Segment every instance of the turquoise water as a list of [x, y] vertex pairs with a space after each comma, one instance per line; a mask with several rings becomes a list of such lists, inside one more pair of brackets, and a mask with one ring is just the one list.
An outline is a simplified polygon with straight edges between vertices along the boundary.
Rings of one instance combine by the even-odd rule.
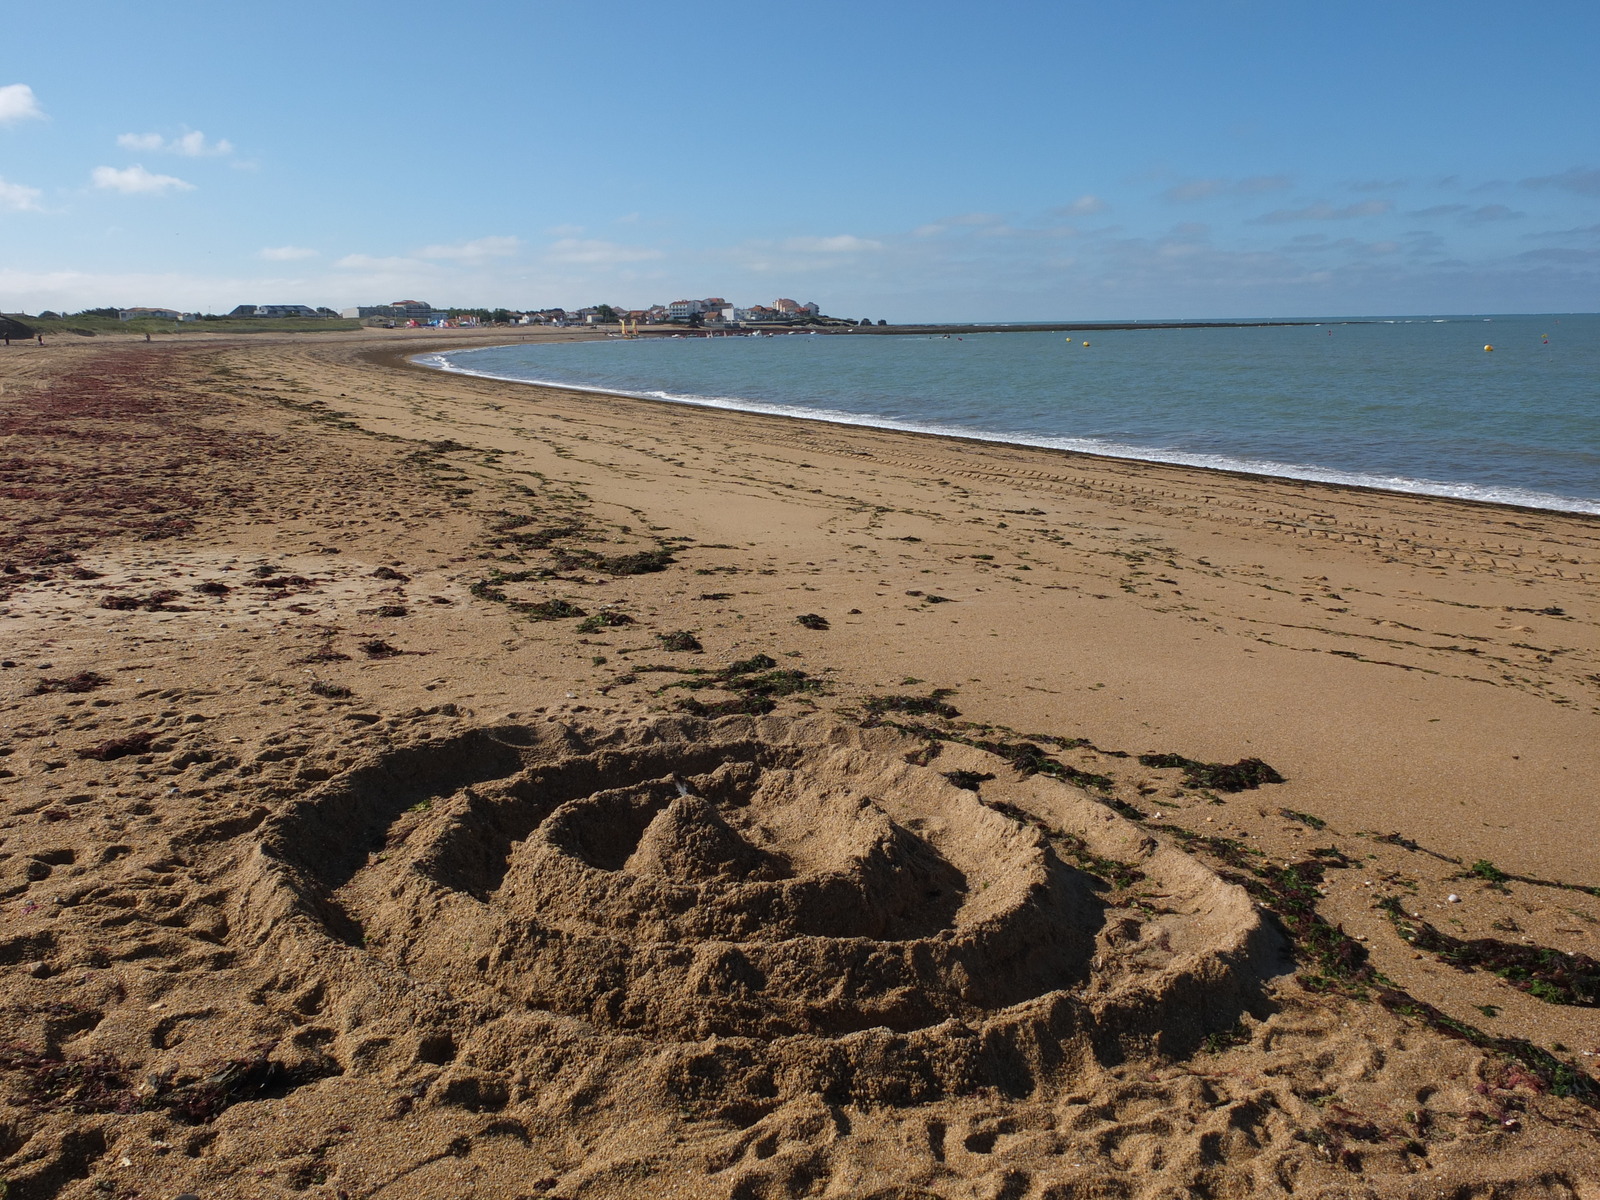
[[1600, 315], [1428, 318], [1284, 327], [882, 336], [697, 337], [519, 345], [439, 353], [420, 360], [450, 370], [708, 406], [971, 437], [1125, 457], [1600, 514]]

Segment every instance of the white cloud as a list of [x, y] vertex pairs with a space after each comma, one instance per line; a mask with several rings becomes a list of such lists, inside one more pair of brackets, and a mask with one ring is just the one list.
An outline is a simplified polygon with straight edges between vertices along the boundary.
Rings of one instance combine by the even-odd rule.
[[995, 214], [979, 213], [965, 214], [944, 219], [917, 227], [911, 232], [914, 237], [934, 237], [960, 227], [982, 227], [1003, 224], [1004, 218]]
[[257, 252], [259, 258], [269, 261], [290, 261], [307, 259], [316, 257], [318, 252], [312, 249], [289, 245], [287, 246], [264, 248]]
[[661, 250], [629, 246], [596, 239], [561, 238], [549, 246], [547, 256], [551, 261], [574, 264], [611, 265], [657, 259], [663, 257]]
[[9, 124], [30, 119], [42, 119], [44, 115], [30, 86], [18, 83], [0, 87], [0, 124]]
[[417, 252], [418, 257], [429, 259], [447, 259], [471, 262], [497, 257], [508, 257], [516, 254], [522, 245], [521, 240], [514, 236], [489, 236], [455, 245], [430, 245]]
[[1058, 211], [1062, 215], [1090, 215], [1104, 211], [1108, 205], [1099, 197], [1092, 194], [1085, 194]]
[[431, 265], [413, 258], [398, 256], [381, 257], [359, 254], [351, 254], [338, 259], [334, 265], [340, 269], [385, 272], [410, 271], [430, 269]]
[[553, 237], [562, 238], [572, 238], [581, 236], [585, 231], [585, 226], [573, 224], [559, 224], [545, 229], [546, 233]]
[[136, 134], [126, 133], [118, 136], [116, 144], [128, 150], [169, 153], [187, 157], [225, 156], [233, 152], [234, 146], [224, 138], [209, 143], [201, 131], [190, 131], [170, 140], [157, 133]]
[[883, 242], [847, 235], [837, 235], [826, 237], [798, 237], [787, 239], [782, 245], [784, 249], [792, 252], [834, 254], [883, 250]]
[[21, 184], [11, 183], [0, 177], [0, 210], [20, 211], [39, 210], [40, 206], [38, 202], [42, 194], [40, 189]]
[[1389, 212], [1393, 206], [1390, 202], [1375, 200], [1357, 203], [1337, 208], [1324, 202], [1317, 202], [1303, 208], [1290, 210], [1286, 209], [1275, 210], [1254, 219], [1253, 224], [1275, 224], [1306, 220], [1340, 220], [1379, 215]]
[[122, 170], [107, 166], [96, 167], [92, 172], [93, 185], [100, 189], [117, 191], [126, 194], [163, 194], [170, 191], [185, 191], [194, 189], [194, 185], [176, 177], [153, 173], [138, 164]]

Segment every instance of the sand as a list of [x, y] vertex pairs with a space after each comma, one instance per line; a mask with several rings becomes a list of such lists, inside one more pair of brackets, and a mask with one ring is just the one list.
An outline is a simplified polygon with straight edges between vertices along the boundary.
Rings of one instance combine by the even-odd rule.
[[1007, 1197], [1600, 1197], [1599, 875], [1600, 520], [691, 408], [443, 375], [405, 364], [449, 335], [377, 333], [77, 342], [0, 356], [0, 1014], [0, 1172], [8, 1197]]

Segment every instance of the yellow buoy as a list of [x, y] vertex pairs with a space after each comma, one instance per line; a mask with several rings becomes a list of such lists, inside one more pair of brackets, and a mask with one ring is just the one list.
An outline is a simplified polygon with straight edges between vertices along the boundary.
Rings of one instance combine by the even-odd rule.
[[1082, 346], [1086, 347], [1090, 346], [1090, 342], [1086, 340], [1082, 342]]
[[1487, 344], [1483, 348], [1485, 352], [1493, 352], [1494, 350], [1493, 345]]

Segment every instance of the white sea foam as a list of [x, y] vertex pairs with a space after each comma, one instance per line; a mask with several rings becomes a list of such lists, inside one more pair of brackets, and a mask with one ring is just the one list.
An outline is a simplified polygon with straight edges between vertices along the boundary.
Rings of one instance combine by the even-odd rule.
[[1191, 452], [1090, 438], [1057, 437], [1021, 432], [978, 430], [930, 422], [917, 422], [845, 410], [786, 405], [744, 398], [672, 393], [664, 390], [638, 391], [474, 370], [452, 361], [446, 352], [417, 355], [411, 360], [449, 373], [576, 391], [862, 427], [877, 428], [994, 443], [1024, 445], [1071, 452], [1224, 471], [1579, 514], [1600, 515], [1600, 500], [1566, 496], [1529, 489], [1363, 472], [1255, 458]]

